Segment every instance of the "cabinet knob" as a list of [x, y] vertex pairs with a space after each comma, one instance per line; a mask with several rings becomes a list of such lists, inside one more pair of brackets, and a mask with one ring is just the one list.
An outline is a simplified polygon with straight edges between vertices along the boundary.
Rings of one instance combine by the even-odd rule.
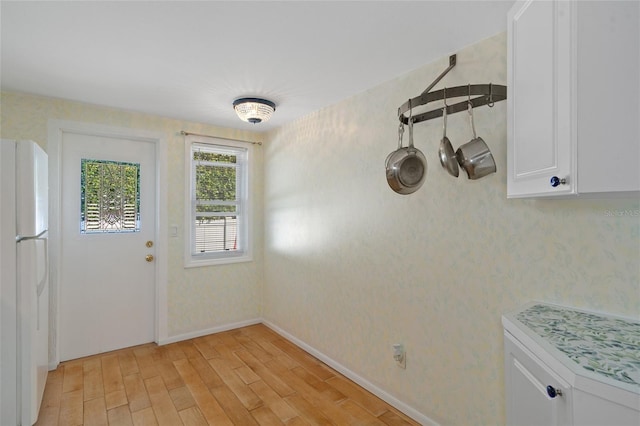
[[550, 385], [548, 385], [546, 389], [547, 391], [548, 396], [551, 398], [556, 398], [556, 396], [562, 396], [562, 393], [560, 389], [557, 389]]
[[564, 178], [560, 179], [560, 178], [556, 176], [552, 176], [550, 180], [550, 183], [552, 187], [556, 187], [560, 185], [565, 185], [567, 182], [568, 181]]

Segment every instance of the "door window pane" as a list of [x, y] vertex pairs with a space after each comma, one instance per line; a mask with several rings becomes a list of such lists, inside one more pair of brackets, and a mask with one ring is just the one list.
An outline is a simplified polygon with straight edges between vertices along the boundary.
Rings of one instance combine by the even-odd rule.
[[90, 159], [81, 159], [81, 233], [110, 233], [139, 232], [140, 228], [140, 164]]

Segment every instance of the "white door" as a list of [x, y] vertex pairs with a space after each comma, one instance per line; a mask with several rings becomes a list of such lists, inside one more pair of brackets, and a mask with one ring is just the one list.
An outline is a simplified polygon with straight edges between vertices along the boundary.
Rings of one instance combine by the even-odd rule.
[[61, 361], [154, 341], [155, 324], [155, 246], [156, 148], [154, 142], [65, 132], [62, 138], [60, 175], [61, 179], [61, 203], [60, 304], [59, 344]]

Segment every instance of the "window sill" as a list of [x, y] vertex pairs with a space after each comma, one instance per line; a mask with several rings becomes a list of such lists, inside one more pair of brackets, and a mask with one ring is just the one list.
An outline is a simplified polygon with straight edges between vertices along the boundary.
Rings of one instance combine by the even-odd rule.
[[186, 258], [184, 266], [186, 268], [192, 268], [221, 265], [238, 263], [249, 262], [253, 260], [251, 254], [245, 254], [238, 256], [230, 256], [214, 258], [205, 258], [201, 259], [192, 257]]

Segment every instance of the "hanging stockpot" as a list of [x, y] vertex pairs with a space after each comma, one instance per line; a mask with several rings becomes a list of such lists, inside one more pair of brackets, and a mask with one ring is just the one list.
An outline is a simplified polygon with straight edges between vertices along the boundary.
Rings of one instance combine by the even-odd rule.
[[496, 172], [496, 166], [494, 158], [487, 145], [482, 138], [476, 136], [476, 134], [473, 117], [473, 105], [469, 99], [468, 104], [468, 112], [470, 117], [470, 121], [473, 134], [473, 139], [465, 144], [459, 147], [456, 153], [457, 160], [459, 164], [467, 173], [469, 179], [474, 180], [481, 178], [489, 174]]
[[402, 147], [402, 139], [404, 128], [402, 122], [399, 127], [399, 136], [398, 149], [387, 156], [386, 164], [386, 173], [387, 181], [392, 190], [400, 194], [410, 194], [418, 190], [422, 185], [426, 177], [427, 169], [427, 163], [426, 158], [422, 152], [414, 147], [413, 136], [413, 120], [411, 106], [410, 104], [410, 116], [408, 121], [409, 131], [409, 147]]

